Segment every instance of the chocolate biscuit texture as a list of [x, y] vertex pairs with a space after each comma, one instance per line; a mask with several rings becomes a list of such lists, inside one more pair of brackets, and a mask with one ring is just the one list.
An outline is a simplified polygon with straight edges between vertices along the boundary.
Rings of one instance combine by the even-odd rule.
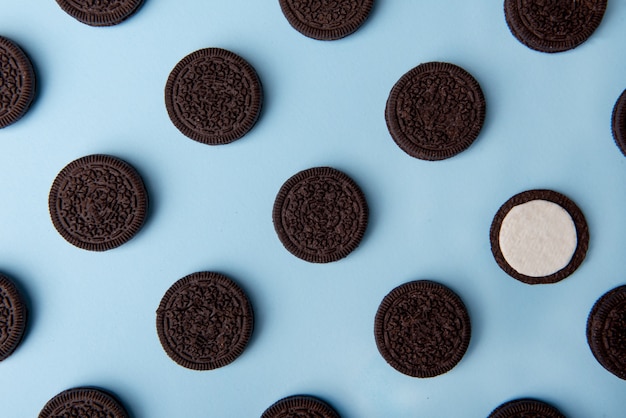
[[25, 302], [14, 283], [6, 276], [0, 274], [0, 361], [3, 361], [13, 353], [22, 341], [26, 331], [27, 319], [27, 307]]
[[587, 40], [597, 28], [602, 20], [607, 6], [607, 0], [554, 0], [550, 1], [540, 0], [504, 0], [504, 7], [505, 18], [511, 32], [520, 42], [530, 48], [541, 52], [552, 53], [567, 51], [578, 46]]
[[307, 37], [319, 40], [335, 40], [348, 36], [357, 30], [366, 20], [373, 6], [374, 0], [279, 0], [280, 6], [284, 15], [292, 27]]
[[463, 301], [452, 291], [439, 283], [424, 280], [405, 283], [392, 290], [382, 301], [375, 316], [374, 333], [378, 349], [383, 358], [394, 368], [404, 374], [414, 377], [424, 378], [437, 376], [449, 371], [457, 365], [464, 355], [469, 345], [471, 334], [471, 327], [469, 315]]
[[56, 0], [59, 6], [68, 14], [77, 20], [87, 25], [100, 27], [116, 25], [124, 21], [137, 11], [143, 3], [144, 0]]
[[36, 83], [36, 79], [32, 63], [22, 49], [13, 41], [5, 37], [0, 36], [0, 129], [12, 124], [24, 116], [30, 107], [35, 95]]
[[194, 52], [181, 59], [170, 73], [165, 88], [165, 103], [168, 114], [173, 124], [186, 136], [196, 141], [210, 145], [217, 145], [230, 143], [242, 137], [251, 130], [259, 118], [262, 104], [262, 88], [260, 80], [254, 68], [241, 57], [229, 51], [218, 48], [206, 48]]
[[622, 153], [626, 156], [626, 90], [624, 90], [615, 103], [612, 114], [612, 132], [614, 140]]
[[129, 416], [123, 405], [110, 393], [101, 389], [86, 387], [78, 387], [63, 391], [50, 400], [44, 407], [39, 414], [39, 418], [80, 417], [117, 418], [128, 418]]
[[494, 410], [491, 413], [487, 418], [565, 418], [565, 416], [555, 407], [545, 402], [534, 399], [525, 398], [523, 399], [518, 399], [507, 402], [499, 406]]
[[261, 418], [340, 418], [339, 414], [329, 405], [325, 402], [315, 397], [307, 395], [295, 395], [289, 397], [283, 398], [272, 405], [262, 414]]
[[254, 320], [252, 307], [246, 293], [233, 281], [224, 275], [213, 272], [197, 272], [180, 279], [169, 288], [163, 297], [157, 311], [156, 327], [161, 344], [170, 358], [183, 367], [195, 370], [211, 370], [228, 365], [242, 354], [252, 335]]
[[398, 146], [409, 155], [419, 159], [433, 161], [446, 159], [454, 156], [465, 150], [475, 141], [484, 123], [486, 108], [485, 98], [479, 84], [471, 74], [454, 64], [438, 62], [429, 62], [418, 66], [403, 75], [393, 87], [386, 102], [385, 117], [386, 123], [391, 136]]

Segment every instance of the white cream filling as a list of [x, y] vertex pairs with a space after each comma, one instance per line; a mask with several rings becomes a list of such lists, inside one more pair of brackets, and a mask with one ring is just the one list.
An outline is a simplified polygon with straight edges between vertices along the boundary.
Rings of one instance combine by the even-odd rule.
[[559, 205], [545, 200], [533, 200], [512, 208], [505, 217], [502, 223], [499, 235], [500, 248], [505, 259], [512, 268], [521, 274], [532, 277], [542, 277], [554, 274], [569, 264], [577, 245], [577, 237], [575, 225], [569, 213]]

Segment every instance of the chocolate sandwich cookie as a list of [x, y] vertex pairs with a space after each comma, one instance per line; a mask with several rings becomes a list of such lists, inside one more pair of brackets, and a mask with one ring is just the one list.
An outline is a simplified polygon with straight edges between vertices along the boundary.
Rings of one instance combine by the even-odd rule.
[[596, 360], [607, 370], [622, 379], [626, 380], [626, 284], [612, 290], [603, 295], [594, 305], [588, 317], [586, 331], [588, 344]]
[[336, 40], [352, 34], [365, 22], [372, 8], [374, 0], [340, 0], [336, 1], [322, 0], [279, 0], [280, 5], [283, 13], [292, 27], [307, 37], [320, 40]]
[[612, 132], [614, 140], [622, 153], [626, 156], [626, 90], [624, 90], [615, 103], [612, 114]]
[[404, 374], [414, 377], [424, 378], [437, 376], [450, 371], [463, 357], [469, 345], [471, 334], [470, 319], [466, 308], [461, 299], [451, 290], [436, 282], [422, 280], [405, 283], [393, 289], [382, 301], [375, 316], [374, 333], [378, 349], [383, 358], [394, 368]]
[[44, 407], [39, 414], [39, 418], [76, 417], [95, 417], [118, 418], [128, 418], [129, 416], [122, 404], [111, 394], [103, 390], [89, 387], [79, 387], [63, 391], [50, 400]]
[[515, 195], [502, 205], [494, 217], [490, 231], [491, 250], [498, 265], [508, 274], [516, 279], [528, 284], [538, 284], [555, 283], [571, 275], [584, 260], [588, 248], [589, 233], [586, 221], [582, 212], [574, 202], [560, 193], [550, 190], [530, 190]]
[[494, 409], [488, 417], [489, 418], [566, 418], [557, 408], [545, 402], [533, 399], [518, 399], [507, 402]]
[[583, 1], [565, 0], [504, 0], [504, 7], [505, 19], [512, 34], [522, 43], [532, 49], [542, 52], [552, 53], [566, 51], [574, 48], [586, 41], [598, 27], [603, 17], [607, 4], [607, 0], [587, 0]]
[[14, 42], [4, 37], [0, 36], [0, 128], [3, 128], [15, 122], [25, 115], [33, 100], [35, 93], [35, 73], [31, 62], [22, 49]]
[[252, 334], [253, 328], [253, 311], [247, 295], [236, 283], [224, 275], [213, 272], [198, 272], [180, 279], [169, 288], [163, 297], [158, 308], [156, 324], [158, 335], [162, 346], [170, 358], [183, 367], [196, 370], [211, 370], [228, 365], [241, 355]]
[[438, 62], [429, 62], [418, 66], [403, 75], [393, 87], [386, 103], [385, 118], [389, 132], [398, 146], [409, 155], [418, 159], [435, 161], [449, 158], [467, 149], [477, 137], [484, 123], [486, 107], [485, 98], [478, 82], [465, 70], [453, 64]]
[[119, 246], [131, 239], [143, 225], [146, 215], [148, 203], [148, 196], [141, 177], [132, 166], [118, 158], [106, 155], [90, 155], [75, 160], [62, 169], [53, 182], [49, 196], [49, 210], [52, 221], [58, 232], [70, 243], [80, 248], [93, 251], [105, 251]]
[[294, 255], [306, 261], [317, 263], [328, 263], [345, 257], [358, 246], [365, 232], [368, 221], [368, 207], [362, 191], [354, 181], [341, 171], [328, 167], [316, 167], [299, 172], [287, 180], [279, 190], [273, 208], [273, 221], [276, 232], [284, 247]]
[[92, 0], [56, 0], [60, 7], [68, 14], [77, 20], [85, 24], [92, 26], [110, 26], [118, 24], [124, 21], [137, 11], [142, 4], [144, 0], [100, 0], [96, 1]]
[[169, 75], [165, 89], [165, 102], [167, 111], [172, 122], [184, 135], [196, 141], [211, 145], [227, 144], [242, 137], [251, 130], [259, 117], [262, 103], [262, 86], [254, 68], [241, 57], [229, 51], [218, 48], [205, 48], [189, 54], [176, 65]]
[[12, 354], [18, 346], [22, 340], [26, 330], [27, 316], [27, 308], [25, 303], [18, 290], [12, 281], [4, 275], [0, 274], [0, 361], [4, 360]]
[[315, 397], [306, 395], [296, 395], [281, 399], [264, 411], [261, 418], [292, 418], [296, 417], [309, 418], [340, 418], [340, 415], [329, 405], [323, 401]]

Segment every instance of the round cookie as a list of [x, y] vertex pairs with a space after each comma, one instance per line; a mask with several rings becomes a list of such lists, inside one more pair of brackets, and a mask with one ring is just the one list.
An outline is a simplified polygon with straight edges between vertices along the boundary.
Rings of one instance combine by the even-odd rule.
[[571, 275], [580, 265], [584, 259], [588, 248], [589, 236], [587, 224], [582, 212], [573, 201], [560, 193], [550, 190], [530, 190], [515, 195], [502, 205], [494, 217], [490, 231], [491, 251], [498, 265], [508, 274], [516, 279], [528, 284], [538, 284], [555, 283]]
[[347, 36], [353, 33], [365, 22], [372, 8], [374, 0], [341, 0], [335, 1], [321, 0], [279, 0], [280, 6], [284, 15], [292, 27], [307, 37], [319, 40], [336, 40]]
[[316, 167], [299, 172], [287, 180], [278, 192], [273, 209], [273, 221], [276, 232], [284, 247], [295, 256], [309, 262], [318, 263], [333, 262], [345, 257], [357, 247], [362, 239], [368, 223], [368, 207], [362, 191], [354, 181], [341, 171], [328, 167]]
[[23, 339], [26, 330], [27, 318], [27, 308], [25, 303], [18, 290], [12, 281], [4, 275], [0, 274], [0, 361], [4, 360], [13, 353]]
[[210, 145], [226, 144], [241, 138], [252, 129], [260, 115], [262, 103], [262, 86], [254, 68], [241, 57], [229, 51], [218, 48], [206, 48], [191, 53], [178, 62], [168, 77], [165, 89], [165, 102], [167, 111], [172, 122], [185, 136], [202, 143]]
[[180, 279], [169, 288], [163, 297], [158, 308], [156, 322], [157, 332], [162, 346], [170, 358], [183, 367], [195, 370], [211, 370], [228, 365], [242, 354], [252, 334], [253, 328], [253, 310], [248, 298], [242, 289], [228, 277], [214, 272], [198, 272]]
[[624, 90], [615, 103], [612, 114], [612, 132], [614, 140], [622, 153], [626, 156], [626, 90]]
[[98, 27], [115, 25], [124, 21], [137, 11], [142, 4], [144, 0], [100, 0], [96, 1], [90, 0], [56, 0], [60, 7], [68, 14], [77, 20], [85, 24]]
[[448, 372], [462, 359], [469, 345], [471, 334], [471, 324], [467, 310], [461, 299], [451, 290], [436, 282], [421, 280], [406, 283], [395, 288], [382, 300], [375, 317], [374, 333], [378, 349], [383, 358], [394, 368], [400, 372], [409, 376], [422, 378], [433, 377]]
[[522, 43], [528, 47], [537, 51], [551, 53], [560, 52], [572, 49], [586, 41], [598, 27], [603, 17], [607, 4], [607, 0], [589, 0], [583, 1], [561, 0], [546, 1], [542, 0], [504, 0], [504, 7], [505, 19], [512, 34]]
[[517, 399], [505, 403], [497, 407], [487, 418], [522, 418], [526, 417], [531, 418], [565, 418], [565, 416], [556, 408], [545, 402], [533, 399]]
[[74, 417], [95, 417], [118, 418], [128, 418], [129, 416], [122, 404], [110, 394], [100, 389], [85, 387], [78, 387], [63, 391], [47, 402], [39, 414], [39, 418]]
[[29, 108], [35, 96], [35, 88], [36, 80], [34, 70], [31, 62], [22, 49], [14, 42], [4, 37], [0, 36], [0, 128], [3, 128], [15, 122], [25, 115]]
[[281, 399], [264, 411], [261, 418], [291, 418], [296, 417], [327, 418], [340, 418], [339, 414], [329, 405], [317, 398], [306, 395], [296, 395]]
[[118, 158], [106, 155], [90, 155], [75, 160], [62, 169], [53, 182], [49, 196], [49, 210], [52, 221], [58, 232], [70, 243], [80, 248], [93, 251], [105, 251], [119, 246], [131, 239], [143, 225], [147, 213], [148, 197], [142, 179], [133, 167]]
[[484, 123], [486, 108], [485, 98], [478, 82], [465, 70], [453, 64], [438, 62], [431, 62], [419, 65], [403, 75], [393, 87], [386, 103], [385, 118], [389, 132], [396, 143], [403, 151], [415, 158], [433, 161], [447, 159], [467, 149], [477, 137]]
[[626, 285], [622, 285], [608, 292], [596, 301], [588, 317], [586, 331], [588, 344], [596, 360], [607, 370], [619, 378], [626, 380]]

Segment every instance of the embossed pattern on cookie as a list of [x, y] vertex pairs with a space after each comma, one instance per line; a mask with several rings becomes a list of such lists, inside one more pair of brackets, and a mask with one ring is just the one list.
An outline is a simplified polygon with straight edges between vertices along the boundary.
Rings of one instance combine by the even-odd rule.
[[555, 407], [545, 402], [534, 399], [525, 398], [523, 399], [518, 399], [507, 402], [499, 406], [491, 412], [488, 418], [565, 418], [565, 416]]
[[614, 140], [616, 144], [624, 155], [626, 156], [626, 90], [624, 90], [615, 103], [612, 114], [612, 132]]
[[80, 248], [93, 251], [104, 251], [120, 246], [132, 238], [141, 228], [145, 220], [148, 203], [148, 196], [141, 177], [132, 166], [118, 158], [106, 155], [90, 155], [73, 161], [61, 170], [53, 182], [49, 196], [49, 210], [52, 221], [58, 232], [70, 243]]
[[294, 395], [282, 399], [278, 401], [265, 410], [261, 417], [262, 418], [340, 418], [339, 414], [327, 403], [315, 397], [307, 395]]
[[469, 345], [471, 334], [470, 318], [463, 302], [453, 291], [438, 283], [426, 280], [420, 280], [406, 283], [395, 288], [383, 299], [375, 316], [374, 333], [378, 349], [383, 358], [394, 368], [404, 374], [414, 377], [424, 378], [437, 376], [450, 371], [463, 357]]
[[552, 53], [561, 52], [575, 48], [587, 40], [600, 24], [606, 10], [607, 0], [555, 0], [551, 1], [537, 0], [505, 0], [504, 5], [505, 18], [511, 32], [520, 42], [532, 49], [542, 52]]
[[604, 294], [594, 305], [588, 317], [586, 331], [588, 344], [596, 360], [607, 370], [622, 379], [626, 380], [626, 285], [622, 285]]
[[374, 0], [279, 0], [282, 11], [292, 27], [307, 37], [320, 40], [336, 40], [352, 34], [365, 22], [372, 8]]
[[60, 7], [68, 14], [77, 20], [85, 24], [92, 26], [110, 26], [118, 24], [124, 21], [137, 11], [144, 1], [141, 0], [56, 0]]
[[176, 65], [168, 77], [165, 89], [165, 102], [167, 111], [172, 122], [184, 135], [196, 141], [210, 145], [226, 144], [241, 138], [252, 129], [260, 115], [262, 103], [262, 86], [254, 68], [241, 57], [229, 51], [218, 48], [205, 48], [189, 54]]
[[242, 354], [252, 334], [254, 321], [252, 306], [246, 294], [236, 283], [224, 275], [213, 272], [197, 272], [180, 279], [169, 288], [163, 297], [157, 311], [156, 327], [161, 344], [170, 358], [183, 367], [195, 370], [211, 370], [228, 365]]
[[27, 307], [17, 288], [11, 280], [5, 276], [0, 274], [0, 361], [4, 360], [14, 352], [22, 340], [26, 330], [27, 316]]
[[483, 93], [477, 81], [465, 70], [453, 64], [438, 62], [429, 62], [418, 66], [403, 75], [392, 89], [388, 98], [385, 111], [385, 118], [389, 132], [398, 146], [408, 154], [416, 158], [433, 161], [449, 158], [467, 149], [477, 137], [484, 123], [486, 105]]
[[111, 394], [99, 389], [87, 387], [78, 387], [63, 391], [48, 401], [39, 414], [39, 418], [81, 417], [114, 418], [128, 418], [128, 413], [120, 402]]
[[341, 171], [328, 167], [316, 167], [299, 172], [286, 181], [278, 192], [273, 209], [273, 221], [276, 232], [284, 247], [294, 255], [306, 261], [317, 263], [326, 263], [336, 261], [347, 256], [358, 246], [366, 230], [368, 219], [368, 207], [362, 191], [354, 181]]
[[22, 49], [14, 42], [4, 37], [0, 36], [0, 128], [3, 128], [15, 122], [25, 115], [29, 108], [33, 100], [35, 93], [35, 74], [32, 64]]

